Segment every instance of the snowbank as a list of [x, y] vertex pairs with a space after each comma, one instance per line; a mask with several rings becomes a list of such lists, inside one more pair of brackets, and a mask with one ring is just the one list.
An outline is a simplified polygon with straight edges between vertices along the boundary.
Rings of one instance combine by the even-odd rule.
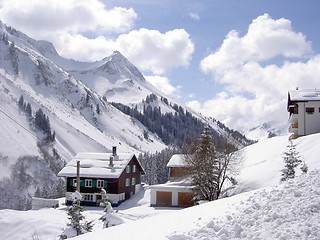
[[99, 231], [76, 237], [75, 239], [103, 239], [106, 235], [110, 239], [158, 239], [184, 240], [189, 239], [283, 239], [320, 239], [320, 171], [318, 170], [306, 175], [301, 176], [294, 180], [275, 186], [237, 195], [226, 199], [222, 199], [212, 202], [167, 214], [160, 215]]

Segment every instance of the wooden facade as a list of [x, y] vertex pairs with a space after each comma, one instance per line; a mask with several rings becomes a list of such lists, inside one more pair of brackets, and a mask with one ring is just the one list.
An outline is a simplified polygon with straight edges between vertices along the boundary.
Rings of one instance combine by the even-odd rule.
[[170, 178], [176, 178], [185, 176], [189, 174], [191, 168], [187, 167], [170, 167], [169, 170], [170, 174]]
[[[141, 185], [141, 176], [144, 172], [140, 164], [135, 155], [132, 155], [132, 158], [126, 163], [128, 164], [122, 166], [122, 171], [119, 177], [115, 178], [101, 177], [97, 178], [93, 176], [84, 176], [80, 174], [80, 192], [83, 197], [81, 204], [83, 205], [98, 206], [101, 201], [101, 189], [103, 188], [109, 196], [113, 196], [113, 207], [118, 205], [125, 200], [129, 199], [133, 195], [134, 195]], [[76, 190], [76, 175], [67, 177], [66, 185], [66, 192], [67, 204], [72, 204], [71, 200], [67, 198]]]

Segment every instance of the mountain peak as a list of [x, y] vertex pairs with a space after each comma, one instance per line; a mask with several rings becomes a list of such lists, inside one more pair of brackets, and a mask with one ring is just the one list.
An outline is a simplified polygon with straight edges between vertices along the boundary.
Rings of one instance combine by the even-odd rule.
[[124, 57], [120, 52], [121, 51], [115, 50], [112, 55], [113, 56], [117, 56], [118, 55]]

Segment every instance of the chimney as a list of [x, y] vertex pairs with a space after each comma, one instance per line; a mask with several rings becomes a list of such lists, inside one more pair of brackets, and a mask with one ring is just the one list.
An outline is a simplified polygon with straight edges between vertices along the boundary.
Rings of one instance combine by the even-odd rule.
[[77, 169], [76, 184], [76, 191], [80, 193], [80, 161], [77, 161]]
[[118, 147], [114, 146], [112, 148], [112, 155], [115, 156], [117, 155], [117, 148]]
[[112, 156], [110, 156], [109, 166], [112, 167], [114, 166], [113, 159], [114, 161], [114, 157]]

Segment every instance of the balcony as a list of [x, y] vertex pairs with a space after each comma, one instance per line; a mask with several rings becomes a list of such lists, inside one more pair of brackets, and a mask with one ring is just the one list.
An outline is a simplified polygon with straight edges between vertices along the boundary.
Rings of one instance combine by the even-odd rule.
[[291, 134], [292, 133], [297, 134], [298, 130], [298, 123], [295, 123], [291, 124], [288, 130]]
[[291, 114], [289, 117], [289, 121], [288, 119], [289, 123], [293, 124], [298, 123], [298, 114]]
[[290, 117], [292, 114], [298, 114], [298, 105], [290, 105], [288, 109], [288, 112], [290, 113]]

